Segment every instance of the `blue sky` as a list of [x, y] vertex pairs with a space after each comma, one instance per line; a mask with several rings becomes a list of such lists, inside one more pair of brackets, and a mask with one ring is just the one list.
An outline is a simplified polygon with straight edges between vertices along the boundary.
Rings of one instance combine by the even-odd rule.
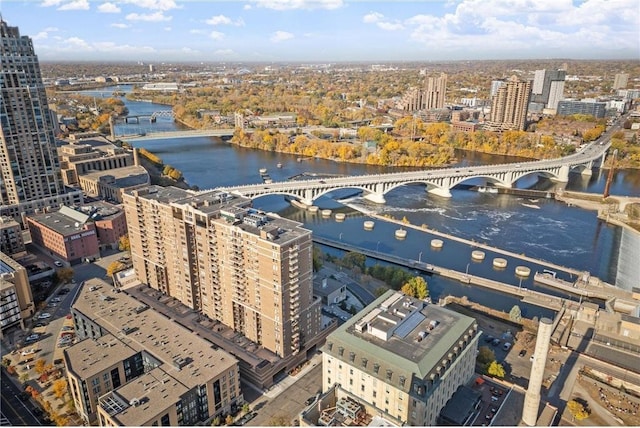
[[640, 10], [638, 0], [419, 0], [413, 1], [303, 0], [0, 0], [0, 10], [4, 20], [32, 38], [40, 60], [221, 61], [407, 61], [540, 58], [640, 59]]

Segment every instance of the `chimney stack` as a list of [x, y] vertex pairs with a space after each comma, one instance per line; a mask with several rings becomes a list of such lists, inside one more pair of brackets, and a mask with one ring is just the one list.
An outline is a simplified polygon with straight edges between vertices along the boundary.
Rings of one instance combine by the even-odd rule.
[[535, 349], [533, 355], [534, 359], [532, 365], [529, 383], [525, 397], [522, 415], [522, 422], [529, 426], [535, 426], [537, 421], [540, 398], [540, 392], [548, 353], [549, 349], [551, 336], [553, 329], [553, 321], [547, 318], [542, 318], [539, 323]]

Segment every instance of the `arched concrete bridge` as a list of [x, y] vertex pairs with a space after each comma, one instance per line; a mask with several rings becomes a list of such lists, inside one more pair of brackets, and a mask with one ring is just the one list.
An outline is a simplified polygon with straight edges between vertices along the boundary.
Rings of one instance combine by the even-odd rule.
[[472, 178], [483, 178], [498, 187], [510, 188], [518, 179], [531, 174], [543, 175], [557, 182], [567, 182], [570, 170], [585, 175], [591, 175], [593, 166], [602, 166], [607, 151], [611, 144], [594, 142], [577, 152], [562, 158], [516, 163], [479, 166], [470, 166], [395, 173], [316, 179], [300, 181], [276, 182], [268, 184], [260, 184], [221, 188], [228, 192], [252, 198], [272, 194], [281, 194], [290, 196], [307, 205], [312, 205], [313, 201], [327, 193], [339, 189], [361, 189], [367, 199], [379, 203], [385, 203], [384, 195], [395, 188], [404, 185], [415, 183], [421, 183], [425, 185], [428, 192], [444, 197], [451, 197], [451, 188]]

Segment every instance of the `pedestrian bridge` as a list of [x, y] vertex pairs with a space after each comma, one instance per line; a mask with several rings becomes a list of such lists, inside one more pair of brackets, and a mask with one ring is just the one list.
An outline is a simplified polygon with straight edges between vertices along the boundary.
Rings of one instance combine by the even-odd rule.
[[385, 203], [384, 195], [399, 186], [416, 183], [424, 184], [428, 192], [443, 197], [451, 197], [451, 188], [471, 179], [482, 178], [497, 187], [511, 188], [518, 179], [533, 174], [544, 176], [558, 182], [567, 182], [571, 171], [591, 176], [593, 166], [601, 167], [611, 143], [601, 143], [593, 142], [578, 152], [561, 158], [515, 163], [479, 166], [470, 166], [395, 173], [380, 174], [269, 183], [219, 188], [231, 193], [251, 198], [274, 194], [282, 194], [294, 198], [307, 205], [312, 205], [315, 200], [328, 193], [340, 189], [362, 189], [365, 198], [377, 203]]

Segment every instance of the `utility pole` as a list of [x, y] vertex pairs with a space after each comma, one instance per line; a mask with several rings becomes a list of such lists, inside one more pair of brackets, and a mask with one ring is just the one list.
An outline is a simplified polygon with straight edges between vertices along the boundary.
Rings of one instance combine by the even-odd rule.
[[603, 194], [603, 198], [607, 198], [610, 194], [610, 188], [613, 178], [613, 177], [615, 166], [616, 159], [618, 150], [616, 149], [615, 149], [612, 156], [612, 161], [605, 186], [604, 192]]

